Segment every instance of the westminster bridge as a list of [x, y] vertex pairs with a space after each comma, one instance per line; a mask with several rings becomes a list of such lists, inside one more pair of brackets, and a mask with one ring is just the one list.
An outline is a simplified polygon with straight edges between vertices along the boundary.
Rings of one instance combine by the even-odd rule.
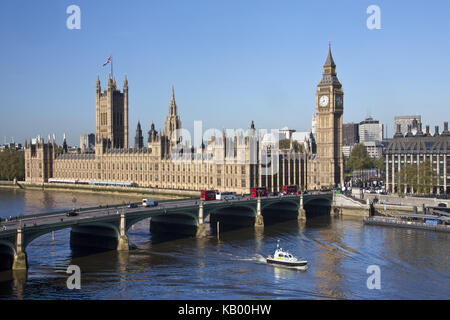
[[315, 192], [313, 193], [255, 198], [243, 196], [233, 200], [222, 200], [202, 201], [197, 198], [161, 201], [157, 206], [151, 207], [139, 206], [132, 208], [123, 205], [78, 209], [76, 216], [66, 216], [67, 211], [29, 215], [16, 219], [4, 222], [0, 228], [0, 258], [8, 260], [3, 268], [16, 270], [27, 269], [27, 261], [26, 248], [32, 241], [41, 236], [62, 229], [71, 228], [70, 241], [71, 246], [90, 247], [124, 251], [129, 250], [129, 243], [127, 233], [132, 226], [142, 220], [151, 218], [150, 231], [157, 233], [173, 232], [190, 234], [200, 237], [206, 236], [205, 223], [208, 219], [212, 228], [217, 223], [250, 223], [257, 227], [264, 226], [265, 221], [274, 218], [295, 219], [304, 219], [317, 214], [330, 213], [333, 199], [333, 193]]

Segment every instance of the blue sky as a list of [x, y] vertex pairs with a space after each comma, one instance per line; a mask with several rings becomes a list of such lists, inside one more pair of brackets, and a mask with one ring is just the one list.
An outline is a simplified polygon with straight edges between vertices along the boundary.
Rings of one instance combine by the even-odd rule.
[[[310, 130], [315, 104], [315, 90], [320, 79], [330, 39], [339, 77], [344, 89], [344, 122], [359, 122], [369, 115], [388, 125], [388, 134], [392, 136], [394, 115], [421, 114], [424, 124], [443, 126], [450, 116], [450, 79], [448, 72], [450, 65], [450, 1], [399, 1], [361, 0], [321, 1], [213, 0], [117, 1], [47, 0], [43, 1], [3, 0], [0, 15], [1, 48], [0, 53], [0, 144], [6, 138], [21, 142], [30, 137], [55, 133], [59, 143], [65, 131], [70, 144], [79, 144], [79, 134], [95, 131], [95, 81], [99, 73], [103, 88], [110, 68], [101, 66], [112, 52], [114, 63], [114, 74], [121, 89], [125, 72], [129, 80], [130, 104], [130, 141], [134, 141], [136, 124], [139, 119], [145, 133], [153, 121], [157, 128], [163, 128], [173, 83], [182, 126], [192, 131], [194, 120], [203, 120], [203, 128], [247, 128], [253, 119], [257, 128], [280, 128], [286, 125], [300, 131]], [[81, 30], [68, 30], [66, 8], [73, 3], [81, 8]], [[373, 3], [381, 8], [381, 30], [368, 30], [366, 8]]]

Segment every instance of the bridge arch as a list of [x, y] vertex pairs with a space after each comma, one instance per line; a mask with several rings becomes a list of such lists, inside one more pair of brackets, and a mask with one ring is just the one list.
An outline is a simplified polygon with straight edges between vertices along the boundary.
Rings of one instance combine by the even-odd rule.
[[217, 214], [221, 214], [230, 213], [239, 212], [248, 213], [248, 216], [254, 216], [257, 214], [255, 206], [244, 204], [241, 204], [237, 205], [232, 205], [216, 206], [205, 210], [205, 217], [208, 215]]
[[17, 252], [16, 251], [15, 245], [12, 241], [5, 239], [1, 239], [0, 242], [0, 271], [7, 270], [11, 269], [11, 268], [13, 264], [14, 258]]
[[322, 196], [316, 196], [312, 197], [304, 198], [303, 207], [305, 210], [306, 216], [309, 217], [319, 215], [325, 215], [330, 214], [332, 205], [332, 195], [324, 195]]
[[264, 220], [264, 224], [270, 224], [299, 218], [298, 217], [299, 201], [299, 197], [280, 197], [277, 199], [273, 199], [270, 201], [266, 201], [261, 203], [261, 214]]
[[[14, 243], [8, 240], [0, 239], [0, 246], [2, 249], [4, 248], [10, 251], [11, 254], [14, 255], [16, 254], [16, 248]], [[3, 250], [0, 250], [0, 252], [3, 252]]]
[[103, 249], [109, 249], [113, 250], [116, 249], [121, 238], [120, 225], [120, 220], [107, 222], [101, 222], [95, 221], [76, 225], [72, 227], [70, 235], [70, 245], [73, 247], [81, 247]]
[[120, 236], [120, 230], [118, 224], [105, 222], [90, 222], [88, 223], [69, 226], [65, 225], [66, 226], [58, 226], [50, 228], [45, 229], [41, 229], [34, 232], [26, 232], [24, 237], [22, 246], [24, 251], [25, 251], [28, 245], [38, 238], [47, 234], [60, 230], [72, 228], [72, 230], [76, 229], [93, 227], [96, 228], [103, 228], [111, 231], [115, 234], [117, 238]]

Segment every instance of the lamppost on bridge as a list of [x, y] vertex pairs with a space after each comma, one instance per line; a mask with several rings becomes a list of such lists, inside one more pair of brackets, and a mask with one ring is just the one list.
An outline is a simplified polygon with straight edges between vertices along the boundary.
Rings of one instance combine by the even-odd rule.
[[264, 226], [263, 218], [261, 208], [261, 197], [259, 191], [258, 193], [257, 202], [256, 211], [255, 222], [255, 226]]
[[74, 195], [72, 199], [73, 206], [73, 210], [75, 210], [75, 204], [77, 201], [77, 200]]

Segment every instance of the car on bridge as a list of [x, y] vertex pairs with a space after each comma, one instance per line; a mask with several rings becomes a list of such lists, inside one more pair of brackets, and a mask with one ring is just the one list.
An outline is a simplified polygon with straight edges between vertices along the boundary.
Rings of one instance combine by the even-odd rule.
[[78, 214], [75, 210], [71, 210], [67, 212], [66, 215], [67, 217], [78, 216]]
[[236, 193], [234, 192], [219, 192], [217, 193], [216, 194], [216, 200], [233, 200], [237, 199]]
[[139, 206], [135, 203], [130, 203], [126, 206], [129, 208], [136, 208]]
[[152, 206], [154, 207], [158, 205], [158, 203], [154, 200], [150, 198], [148, 199], [143, 199], [142, 202], [142, 206], [146, 207], [150, 207]]

